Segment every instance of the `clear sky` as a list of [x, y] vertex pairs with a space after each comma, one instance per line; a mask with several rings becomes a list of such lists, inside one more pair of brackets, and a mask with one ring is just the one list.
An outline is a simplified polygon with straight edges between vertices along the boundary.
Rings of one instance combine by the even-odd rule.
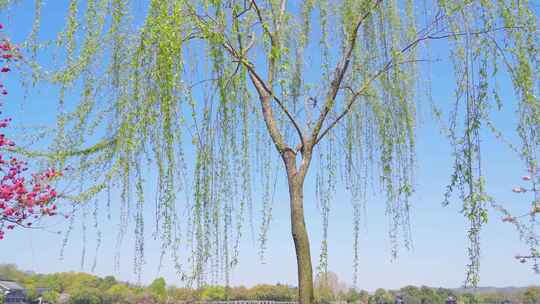
[[[439, 131], [431, 115], [429, 103], [420, 105], [417, 150], [418, 166], [411, 218], [414, 248], [410, 251], [401, 250], [398, 260], [391, 260], [384, 201], [383, 196], [371, 196], [367, 205], [367, 214], [363, 214], [360, 247], [359, 288], [370, 290], [378, 288], [397, 288], [407, 285], [423, 285], [449, 287], [458, 287], [464, 282], [467, 259], [467, 223], [459, 212], [460, 202], [456, 201], [448, 207], [442, 207], [443, 194], [452, 170], [451, 151], [447, 140]], [[95, 254], [95, 233], [90, 222], [86, 245], [87, 258], [81, 268], [81, 253], [83, 248], [81, 225], [77, 222], [65, 250], [64, 259], [59, 259], [63, 236], [40, 230], [19, 230], [8, 235], [6, 240], [0, 242], [0, 263], [15, 263], [22, 269], [45, 273], [63, 271], [90, 271]], [[252, 285], [258, 283], [296, 283], [296, 264], [290, 230], [289, 211], [285, 184], [282, 180], [278, 185], [265, 262], [261, 263], [258, 256], [258, 247], [247, 232], [242, 242], [240, 264], [234, 271], [232, 281], [234, 285]], [[501, 223], [499, 214], [493, 213], [482, 234], [481, 286], [522, 286], [540, 283], [540, 276], [533, 273], [529, 266], [520, 264], [512, 258], [516, 254], [526, 252], [526, 248], [519, 240], [517, 234], [510, 225]], [[496, 141], [492, 135], [486, 132], [483, 136], [484, 163], [489, 193], [497, 200], [518, 213], [528, 208], [528, 197], [512, 194], [511, 188], [520, 184], [524, 166], [509, 149]], [[349, 200], [344, 189], [339, 188], [332, 203], [329, 231], [329, 269], [337, 273], [342, 280], [352, 283], [352, 220]], [[17, 82], [12, 81], [8, 83], [11, 94], [3, 112], [14, 119], [14, 125], [49, 123], [56, 106], [55, 94], [44, 86], [26, 94]], [[96, 275], [114, 275], [123, 280], [136, 281], [133, 271], [133, 239], [129, 234], [120, 251], [122, 257], [119, 269], [114, 268], [115, 245], [118, 223], [102, 220], [103, 243], [97, 257]], [[24, 5], [11, 12], [0, 12], [0, 21], [6, 25], [8, 34], [15, 42], [20, 41], [29, 33], [33, 20], [31, 1], [24, 1]], [[433, 95], [435, 100], [444, 104], [451, 101], [453, 86], [451, 66], [444, 59], [445, 53], [434, 47], [434, 57], [440, 56], [442, 60], [433, 65]], [[159, 270], [159, 244], [147, 237], [146, 246], [146, 264], [143, 271], [143, 282], [149, 282], [157, 276], [164, 276], [168, 283], [180, 284], [171, 263], [167, 259]], [[312, 179], [307, 181], [305, 201], [307, 223], [311, 236], [314, 265], [317, 265], [321, 234], [321, 216], [316, 206]], [[52, 38], [61, 25], [66, 1], [43, 1], [47, 12], [41, 38]], [[515, 124], [514, 109], [510, 106], [494, 118], [501, 129], [509, 132], [511, 141]], [[503, 101], [511, 105], [514, 99], [507, 80], [502, 78], [500, 84], [503, 88]], [[64, 223], [57, 228], [66, 228]]]

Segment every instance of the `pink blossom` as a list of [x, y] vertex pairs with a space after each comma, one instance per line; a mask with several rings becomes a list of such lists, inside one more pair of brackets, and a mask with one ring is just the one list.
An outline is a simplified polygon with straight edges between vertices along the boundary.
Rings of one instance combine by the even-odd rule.
[[513, 192], [518, 193], [523, 193], [527, 191], [525, 188], [521, 187], [516, 187], [512, 189]]

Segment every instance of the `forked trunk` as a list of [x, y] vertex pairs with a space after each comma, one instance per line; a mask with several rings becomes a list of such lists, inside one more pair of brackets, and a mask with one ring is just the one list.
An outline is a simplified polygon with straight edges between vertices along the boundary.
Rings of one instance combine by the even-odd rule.
[[291, 217], [292, 236], [294, 241], [296, 253], [298, 274], [299, 300], [299, 304], [311, 304], [314, 302], [313, 277], [309, 240], [304, 218], [303, 201], [303, 187], [305, 174], [298, 174], [295, 163], [294, 156], [290, 155], [285, 157], [285, 163], [287, 170], [289, 191], [290, 199]]

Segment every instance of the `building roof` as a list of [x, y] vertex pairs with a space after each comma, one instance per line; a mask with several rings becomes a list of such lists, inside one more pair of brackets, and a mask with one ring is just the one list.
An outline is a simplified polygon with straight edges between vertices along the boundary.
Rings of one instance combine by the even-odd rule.
[[0, 289], [2, 289], [10, 291], [20, 290], [24, 290], [24, 288], [20, 286], [20, 285], [13, 281], [6, 281], [2, 280], [1, 282], [0, 280]]

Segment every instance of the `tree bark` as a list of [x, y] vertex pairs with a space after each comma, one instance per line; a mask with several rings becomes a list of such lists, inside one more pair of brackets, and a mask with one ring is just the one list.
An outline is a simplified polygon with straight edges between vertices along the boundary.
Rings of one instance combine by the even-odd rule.
[[298, 298], [300, 304], [311, 304], [314, 302], [313, 275], [309, 239], [304, 218], [303, 201], [303, 187], [305, 176], [305, 171], [307, 171], [307, 165], [303, 166], [299, 173], [296, 168], [296, 154], [291, 151], [286, 151], [283, 155], [287, 172], [290, 199], [292, 236], [294, 241], [297, 261], [299, 297]]

